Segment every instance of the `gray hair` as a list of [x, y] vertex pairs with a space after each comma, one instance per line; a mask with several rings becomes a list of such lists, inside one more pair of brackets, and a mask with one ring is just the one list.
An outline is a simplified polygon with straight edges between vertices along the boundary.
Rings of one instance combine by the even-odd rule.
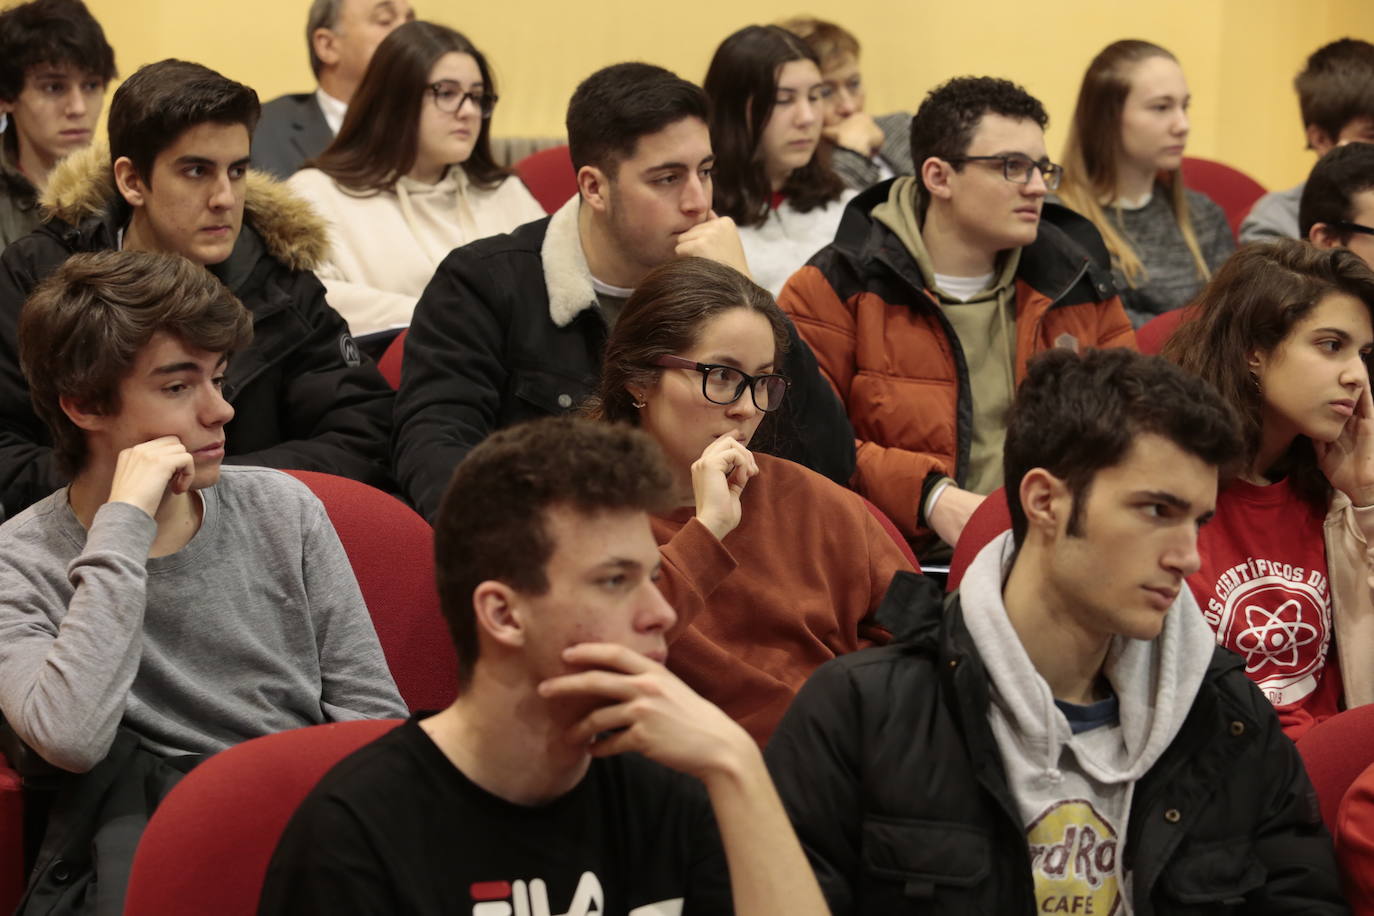
[[318, 80], [323, 64], [316, 53], [313, 42], [313, 35], [316, 30], [323, 28], [333, 30], [337, 27], [343, 0], [312, 0], [308, 15], [306, 32], [308, 52], [312, 71]]

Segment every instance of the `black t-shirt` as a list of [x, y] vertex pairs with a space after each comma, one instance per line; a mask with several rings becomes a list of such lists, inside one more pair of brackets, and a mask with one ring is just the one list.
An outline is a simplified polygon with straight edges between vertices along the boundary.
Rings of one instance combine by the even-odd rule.
[[634, 754], [593, 760], [586, 776], [574, 789], [549, 804], [531, 808], [510, 803], [481, 789], [456, 768], [420, 727], [418, 716], [337, 764], [306, 799], [285, 830], [268, 871], [259, 908], [261, 916], [358, 913], [457, 914], [476, 916], [617, 916], [732, 913], [727, 866], [713, 815], [703, 785]]

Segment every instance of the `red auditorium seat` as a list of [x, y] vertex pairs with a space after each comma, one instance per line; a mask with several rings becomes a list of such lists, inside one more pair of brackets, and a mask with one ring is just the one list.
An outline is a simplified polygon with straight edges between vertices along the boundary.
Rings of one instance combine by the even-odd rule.
[[1323, 821], [1333, 834], [1337, 832], [1339, 807], [1346, 792], [1355, 780], [1374, 760], [1374, 704], [1354, 708], [1320, 723], [1301, 736], [1296, 743], [1319, 799]]
[[514, 169], [521, 180], [547, 213], [553, 213], [577, 193], [577, 182], [567, 145], [562, 145], [537, 152], [525, 157], [515, 164]]
[[266, 871], [281, 832], [301, 801], [335, 763], [353, 751], [401, 724], [402, 719], [349, 721], [296, 729], [247, 741], [211, 757], [187, 775], [167, 796], [150, 820], [134, 857], [124, 916], [164, 916], [176, 913], [195, 913], [204, 916], [254, 916]]
[[1181, 165], [1186, 186], [1206, 194], [1224, 210], [1233, 234], [1238, 237], [1240, 224], [1256, 201], [1266, 193], [1266, 189], [1247, 174], [1233, 167], [1217, 161], [1194, 157], [1184, 157]]
[[867, 508], [897, 545], [903, 554], [912, 565], [916, 572], [921, 572], [921, 566], [905, 537], [887, 515], [873, 503], [864, 497], [860, 496]]
[[1136, 331], [1137, 346], [1140, 352], [1149, 355], [1159, 355], [1165, 344], [1179, 326], [1192, 316], [1193, 308], [1189, 306], [1163, 313], [1150, 320]]
[[392, 496], [357, 481], [316, 472], [287, 471], [305, 483], [320, 498], [339, 535], [359, 583], [392, 674], [404, 701], [411, 710], [442, 710], [457, 696], [457, 659], [447, 627], [440, 612], [434, 569], [432, 528], [417, 513]]
[[400, 384], [405, 340], [408, 334], [408, 328], [402, 330], [392, 341], [378, 361], [378, 370], [393, 390], [398, 390]]
[[0, 913], [11, 913], [16, 909], [23, 894], [26, 878], [24, 866], [24, 835], [22, 781], [18, 773], [10, 768], [4, 756], [0, 754]]
[[968, 566], [984, 546], [999, 534], [1010, 529], [1011, 522], [1004, 489], [1000, 487], [987, 496], [970, 518], [959, 538], [952, 557], [946, 591], [952, 592], [958, 587]]

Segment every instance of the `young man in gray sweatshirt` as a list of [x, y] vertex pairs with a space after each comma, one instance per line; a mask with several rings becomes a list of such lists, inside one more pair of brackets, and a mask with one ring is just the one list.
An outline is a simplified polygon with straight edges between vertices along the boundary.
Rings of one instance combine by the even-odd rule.
[[[204, 756], [258, 735], [335, 720], [397, 716], [405, 713], [347, 559], [320, 503], [303, 485], [281, 472], [255, 467], [223, 467], [225, 425], [235, 412], [221, 392], [228, 359], [252, 339], [250, 314], [212, 274], [177, 255], [114, 251], [74, 255], [33, 293], [20, 318], [20, 353], [37, 410], [51, 429], [56, 456], [73, 481], [0, 526], [0, 713], [24, 744], [54, 767], [114, 787], [124, 774], [161, 773], [163, 760]], [[64, 777], [48, 835], [100, 830], [95, 798], [72, 809], [83, 781]], [[104, 868], [108, 849], [97, 855], [75, 843], [79, 858]], [[159, 795], [149, 787], [138, 794], [151, 807]], [[102, 789], [99, 805], [114, 796]]]
[[1219, 468], [1240, 450], [1236, 418], [1208, 385], [1159, 359], [1124, 351], [1052, 351], [1033, 360], [1008, 417], [1004, 472], [1013, 527], [979, 552], [947, 606], [915, 600], [915, 578], [900, 573], [888, 597], [898, 638], [891, 646], [852, 654], [820, 668], [799, 694], [766, 751], [775, 780], [835, 914], [955, 913], [1165, 914], [1238, 912], [1270, 914], [1346, 912], [1333, 853], [1301, 760], [1238, 656], [1218, 647], [1184, 580], [1198, 565], [1197, 532], [1215, 508]]

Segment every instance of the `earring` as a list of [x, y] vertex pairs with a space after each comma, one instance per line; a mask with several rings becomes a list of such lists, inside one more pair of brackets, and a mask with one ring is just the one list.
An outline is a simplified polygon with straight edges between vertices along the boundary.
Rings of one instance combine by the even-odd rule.
[[642, 409], [646, 404], [642, 401], [636, 400], [632, 402], [633, 406], [637, 409]]

